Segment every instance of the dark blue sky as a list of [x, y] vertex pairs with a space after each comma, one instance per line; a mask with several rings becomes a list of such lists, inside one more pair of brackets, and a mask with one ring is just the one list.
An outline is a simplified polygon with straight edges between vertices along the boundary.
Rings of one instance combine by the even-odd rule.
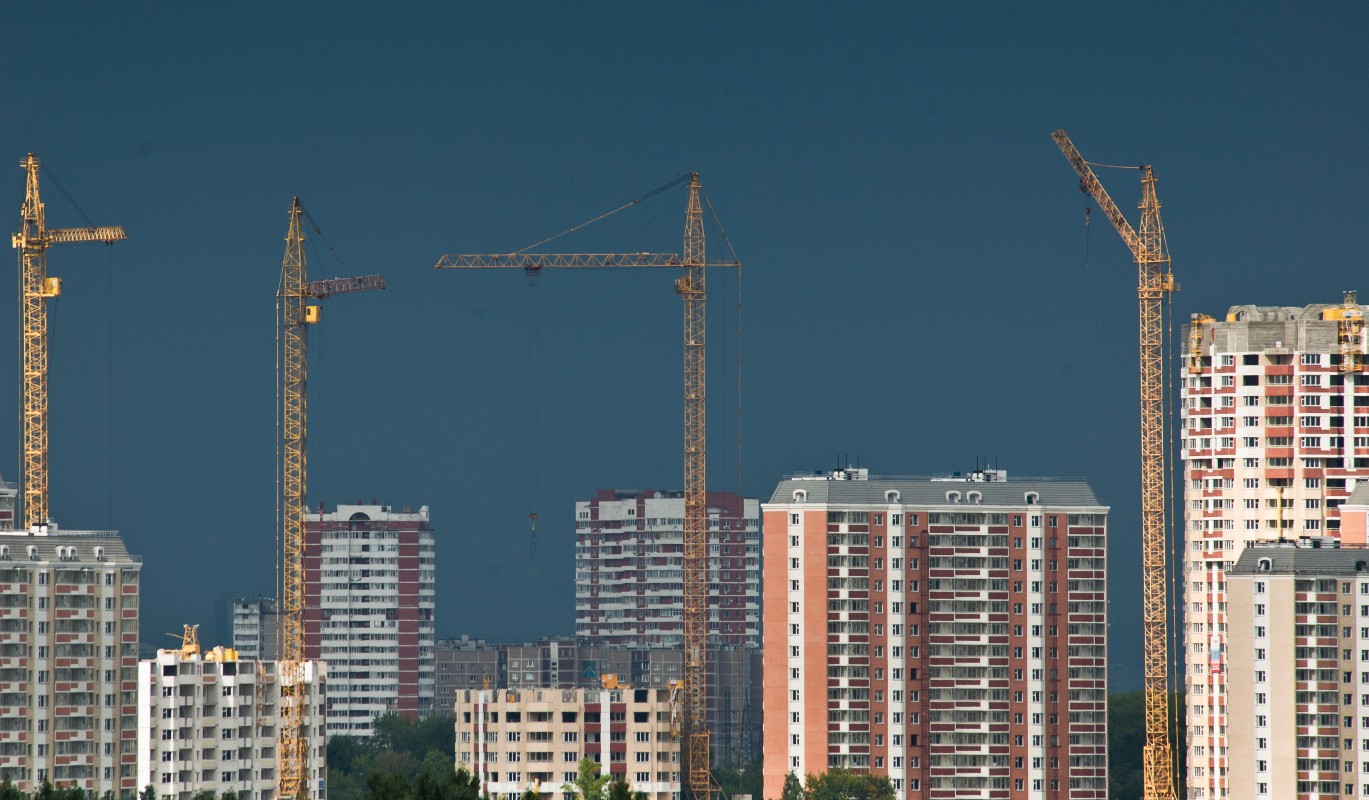
[[[573, 501], [607, 487], [680, 485], [680, 307], [667, 274], [546, 274], [538, 287], [541, 549], [535, 568], [528, 558], [529, 289], [521, 274], [434, 272], [442, 252], [512, 251], [696, 169], [745, 265], [745, 491], [767, 497], [781, 474], [831, 466], [840, 452], [883, 474], [964, 470], [986, 455], [1014, 474], [1086, 476], [1113, 511], [1113, 678], [1120, 689], [1140, 685], [1135, 269], [1117, 237], [1096, 214], [1085, 270], [1082, 196], [1048, 132], [1063, 126], [1090, 160], [1154, 164], [1177, 276], [1176, 319], [1237, 304], [1330, 302], [1361, 284], [1368, 115], [1365, 6], [1280, 4], [1148, 7], [1085, 3], [1001, 7], [858, 5], [433, 4], [350, 11], [324, 6], [198, 10], [154, 4], [0, 5], [0, 155], [11, 164], [0, 187], [17, 226], [24, 152], [36, 151], [96, 222], [124, 224], [130, 239], [114, 248], [54, 248], [49, 271], [67, 280], [52, 313], [52, 509], [66, 528], [118, 527], [145, 562], [143, 639], [212, 617], [218, 597], [271, 591], [274, 566], [274, 298], [291, 195], [299, 194], [347, 265], [316, 249], [310, 275], [383, 272], [388, 292], [329, 300], [313, 339], [312, 498], [430, 505], [439, 535], [439, 634], [506, 639], [572, 631]], [[734, 379], [730, 280], [713, 274], [712, 488], [734, 488]], [[570, 251], [678, 250], [685, 197], [680, 189], [557, 244]], [[1106, 171], [1102, 179], [1126, 210], [1140, 197], [1135, 173]], [[80, 217], [50, 182], [45, 189], [50, 225], [80, 225]], [[17, 424], [0, 426], [0, 471], [16, 473]], [[13, 295], [0, 305], [0, 330], [16, 328]], [[0, 349], [0, 376], [16, 374], [14, 347]]]

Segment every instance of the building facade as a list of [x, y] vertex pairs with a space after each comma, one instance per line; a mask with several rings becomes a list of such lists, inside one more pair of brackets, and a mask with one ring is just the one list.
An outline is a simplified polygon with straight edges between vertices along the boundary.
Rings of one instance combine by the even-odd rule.
[[[600, 490], [594, 499], [576, 503], [576, 636], [583, 641], [635, 647], [654, 646], [679, 649], [683, 640], [683, 529], [684, 503], [683, 492]], [[760, 632], [758, 597], [760, 584], [759, 502], [729, 493], [707, 493], [710, 544], [708, 574], [710, 641], [722, 645], [759, 646]]]
[[626, 688], [560, 689], [461, 690], [455, 703], [456, 765], [479, 778], [484, 791], [497, 800], [517, 800], [529, 788], [552, 798], [563, 794], [561, 785], [574, 782], [582, 758], [598, 761], [601, 773], [630, 782], [634, 791], [644, 793], [647, 800], [680, 800], [679, 742], [675, 729], [678, 717], [671, 690]]
[[1305, 800], [1369, 796], [1369, 552], [1361, 546], [1341, 548], [1331, 539], [1302, 539], [1296, 542], [1249, 544], [1227, 572], [1228, 667], [1227, 692], [1230, 711], [1228, 746], [1230, 797]]
[[[572, 638], [559, 638], [520, 644], [493, 644], [465, 638], [438, 642], [436, 650], [437, 712], [450, 714], [457, 696], [467, 689], [596, 688], [605, 676], [613, 676], [636, 687], [652, 689], [670, 688], [683, 679], [682, 650], [655, 647], [629, 648], [579, 642]], [[744, 767], [752, 764], [760, 752], [761, 732], [762, 652], [756, 647], [714, 647], [709, 651], [707, 708], [714, 767]]]
[[1364, 373], [1363, 309], [1348, 295], [1346, 303], [1297, 307], [1233, 306], [1222, 321], [1198, 316], [1184, 329], [1187, 348], [1181, 363], [1181, 454], [1184, 464], [1184, 680], [1187, 693], [1187, 787], [1194, 800], [1221, 800], [1234, 796], [1228, 738], [1234, 719], [1228, 696], [1228, 633], [1226, 572], [1251, 542], [1308, 537], [1341, 537], [1341, 506], [1369, 472], [1369, 376]]
[[258, 597], [233, 600], [232, 611], [232, 637], [233, 647], [242, 659], [273, 661], [279, 659], [281, 626], [277, 602], [275, 598]]
[[[190, 800], [201, 792], [237, 793], [240, 800], [275, 800], [279, 779], [278, 744], [281, 697], [282, 674], [278, 662], [239, 660], [236, 651], [218, 648], [202, 654], [197, 645], [175, 650], [160, 650], [155, 658], [139, 663], [137, 735], [139, 787], [152, 786], [161, 799]], [[327, 738], [325, 723], [327, 683], [325, 664], [314, 661], [303, 662], [299, 676], [305, 684], [301, 731], [307, 739], [307, 778], [312, 799], [326, 800]]]
[[61, 531], [51, 524], [33, 532], [0, 531], [0, 779], [25, 792], [35, 792], [43, 782], [84, 789], [87, 793], [132, 798], [138, 789], [136, 771], [137, 676], [141, 558], [130, 554], [116, 532]]
[[863, 468], [783, 480], [764, 509], [764, 797], [779, 797], [787, 772], [801, 776], [839, 767], [889, 776], [900, 800], [931, 798], [1106, 798], [1107, 794], [1107, 565], [1107, 510], [1082, 480], [1013, 479], [996, 470], [946, 478], [873, 478]]
[[310, 514], [306, 521], [305, 580], [305, 615], [306, 657], [329, 664], [328, 733], [361, 737], [371, 735], [373, 717], [390, 711], [411, 718], [432, 714], [434, 686], [435, 539], [426, 505], [416, 511], [373, 505], [339, 505], [334, 512]]

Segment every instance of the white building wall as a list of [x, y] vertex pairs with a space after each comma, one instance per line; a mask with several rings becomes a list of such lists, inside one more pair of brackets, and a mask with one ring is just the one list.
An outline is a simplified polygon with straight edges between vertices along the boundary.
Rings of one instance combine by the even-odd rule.
[[[139, 662], [138, 719], [138, 786], [153, 786], [160, 799], [188, 800], [200, 791], [237, 792], [243, 800], [274, 800], [279, 779], [277, 760], [280, 706], [280, 672], [278, 662], [207, 660], [198, 655], [183, 656], [179, 650], [161, 650], [156, 658]], [[307, 708], [302, 729], [308, 739], [308, 772], [312, 798], [326, 800], [326, 728], [327, 666], [312, 661], [303, 663]]]

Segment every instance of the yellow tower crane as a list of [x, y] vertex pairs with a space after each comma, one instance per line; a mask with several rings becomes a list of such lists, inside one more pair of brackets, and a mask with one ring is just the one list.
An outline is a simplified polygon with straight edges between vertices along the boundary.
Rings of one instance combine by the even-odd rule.
[[1166, 552], [1168, 467], [1170, 463], [1165, 427], [1167, 398], [1163, 375], [1165, 361], [1164, 316], [1169, 312], [1162, 300], [1177, 289], [1162, 225], [1154, 175], [1149, 164], [1136, 167], [1141, 173], [1142, 194], [1139, 233], [1128, 222], [1062, 128], [1051, 136], [1080, 178], [1080, 190], [1092, 196], [1125, 242], [1138, 266], [1141, 458], [1143, 633], [1145, 740], [1143, 755], [1143, 800], [1173, 800], [1175, 775], [1170, 736], [1167, 593], [1169, 589]]
[[107, 244], [126, 239], [124, 230], [118, 226], [47, 229], [39, 188], [40, 161], [30, 152], [20, 164], [27, 174], [25, 199], [21, 209], [22, 227], [12, 238], [12, 246], [19, 251], [21, 343], [21, 506], [20, 520], [25, 529], [44, 524], [50, 520], [49, 497], [48, 352], [46, 300], [60, 295], [61, 279], [47, 276], [46, 258], [47, 248], [55, 244], [102, 242]]
[[654, 253], [606, 254], [444, 254], [435, 268], [474, 269], [521, 269], [533, 275], [545, 268], [611, 269], [638, 268], [672, 268], [684, 271], [674, 285], [683, 302], [684, 379], [683, 474], [685, 507], [683, 557], [684, 695], [683, 714], [686, 791], [691, 800], [708, 800], [711, 792], [710, 739], [707, 723], [707, 586], [708, 526], [706, 502], [706, 474], [705, 267], [741, 267], [738, 261], [707, 262], [698, 173], [692, 173], [690, 177], [682, 255]]
[[304, 630], [305, 594], [304, 580], [307, 402], [307, 327], [320, 321], [320, 308], [309, 301], [334, 295], [385, 289], [385, 282], [379, 274], [308, 282], [301, 217], [306, 213], [296, 196], [291, 205], [278, 299], [280, 347], [279, 360], [280, 538], [283, 548], [281, 567], [281, 706], [279, 784], [278, 798], [312, 797], [308, 784], [308, 746], [303, 724], [305, 697], [303, 666], [306, 657]]

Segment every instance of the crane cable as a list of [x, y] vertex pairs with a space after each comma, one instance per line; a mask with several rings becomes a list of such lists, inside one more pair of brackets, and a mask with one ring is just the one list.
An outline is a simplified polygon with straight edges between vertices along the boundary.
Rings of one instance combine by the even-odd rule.
[[537, 270], [527, 270], [528, 282], [528, 497], [530, 528], [530, 559], [533, 576], [537, 574], [538, 545], [537, 532], [540, 466], [540, 393], [539, 346], [540, 342], [539, 325], [539, 295], [537, 291]]
[[[736, 414], [736, 462], [737, 480], [736, 489], [738, 496], [742, 495], [742, 478], [743, 474], [742, 461], [742, 365], [743, 361], [742, 344], [742, 287], [741, 283], [742, 269], [741, 261], [711, 201], [706, 192], [702, 192], [703, 202], [707, 206], [722, 239], [729, 251], [735, 264], [736, 278]], [[743, 499], [742, 515], [745, 520], [745, 503]]]
[[[1173, 451], [1173, 437], [1164, 443], [1163, 453], [1167, 463], [1167, 486], [1164, 493], [1166, 500], [1164, 527], [1169, 543], [1169, 556], [1165, 578], [1171, 605], [1166, 610], [1166, 646], [1168, 676], [1181, 677], [1179, 649], [1173, 646], [1177, 635], [1182, 642], [1181, 581], [1172, 580], [1169, 569], [1182, 569], [1175, 548], [1180, 533], [1174, 530], [1174, 524], [1178, 517], [1176, 505], [1178, 493], [1175, 481], [1175, 459]], [[1171, 787], [1181, 786], [1177, 743], [1180, 729], [1179, 715], [1187, 709], [1180, 705], [1178, 692], [1167, 685], [1166, 707], [1170, 755]], [[1170, 358], [1165, 358], [1162, 363], [1165, 372], [1164, 395], [1167, 418], [1164, 432], [1174, 431], [1174, 405], [1172, 395], [1174, 388], [1174, 367]], [[1165, 312], [1167, 353], [1174, 353], [1173, 314], [1173, 291], [1165, 293], [1166, 305]], [[1167, 243], [1162, 237], [1161, 252], [1168, 253]], [[1177, 616], [1178, 625], [1170, 626], [1170, 615]]]
[[559, 233], [514, 251], [513, 255], [520, 254], [581, 229], [635, 205], [686, 181], [690, 178], [690, 173], [685, 173], [673, 180], [651, 191], [598, 216], [573, 226]]

